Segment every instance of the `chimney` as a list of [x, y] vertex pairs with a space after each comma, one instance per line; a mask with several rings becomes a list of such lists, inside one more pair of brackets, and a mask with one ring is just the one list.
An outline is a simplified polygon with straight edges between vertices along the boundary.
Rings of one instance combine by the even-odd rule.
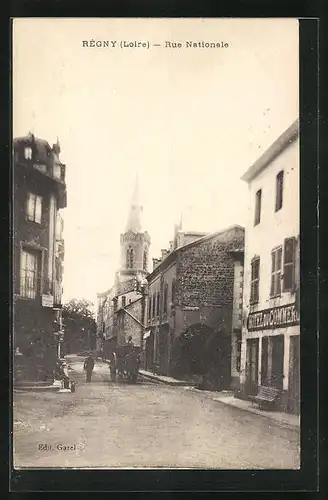
[[173, 250], [173, 243], [175, 242], [171, 241], [169, 243], [169, 252], [172, 252]]
[[159, 265], [160, 261], [160, 259], [154, 258], [152, 259], [153, 263], [153, 270]]
[[161, 249], [161, 258], [162, 262], [166, 257], [167, 253], [167, 250], [165, 249]]

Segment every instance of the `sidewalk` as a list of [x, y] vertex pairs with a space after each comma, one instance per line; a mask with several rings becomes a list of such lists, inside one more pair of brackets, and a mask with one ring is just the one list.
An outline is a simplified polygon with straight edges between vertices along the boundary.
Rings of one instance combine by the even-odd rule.
[[146, 378], [166, 384], [174, 386], [184, 386], [188, 390], [199, 393], [213, 400], [239, 409], [245, 411], [273, 420], [279, 427], [286, 427], [299, 432], [300, 430], [300, 416], [289, 414], [284, 412], [272, 411], [265, 411], [261, 410], [255, 406], [252, 406], [252, 402], [235, 398], [232, 391], [221, 391], [223, 392], [210, 391], [195, 389], [190, 382], [182, 381], [170, 377], [162, 376], [143, 370], [139, 370], [139, 373]]
[[190, 387], [194, 384], [191, 382], [176, 379], [171, 377], [159, 375], [153, 373], [142, 369], [139, 369], [139, 373], [146, 378], [161, 382], [165, 384], [176, 386], [186, 386]]
[[[13, 387], [13, 392], [71, 392], [70, 389], [62, 389], [62, 381], [55, 379], [53, 383], [51, 384], [48, 382], [24, 381], [25, 380], [20, 381], [17, 385]], [[70, 369], [69, 363], [64, 369], [64, 372], [67, 377], [69, 377], [68, 372]]]

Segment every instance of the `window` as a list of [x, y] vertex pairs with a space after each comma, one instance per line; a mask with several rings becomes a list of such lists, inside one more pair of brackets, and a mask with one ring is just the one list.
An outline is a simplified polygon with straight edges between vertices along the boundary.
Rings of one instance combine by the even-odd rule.
[[153, 317], [155, 317], [156, 307], [156, 295], [155, 293], [152, 299], [152, 305], [153, 313]]
[[42, 197], [29, 192], [28, 196], [27, 207], [27, 216], [28, 220], [41, 224], [42, 212]]
[[133, 268], [133, 249], [130, 247], [129, 247], [126, 252], [126, 267], [129, 268]]
[[160, 313], [160, 295], [161, 294], [157, 293], [157, 309], [156, 311], [157, 317]]
[[254, 304], [258, 303], [259, 299], [259, 281], [260, 263], [260, 259], [261, 258], [257, 257], [252, 260], [251, 265], [251, 285], [250, 300], [250, 304]]
[[283, 292], [289, 291], [293, 291], [295, 284], [295, 268], [296, 238], [288, 238], [284, 240], [284, 258], [283, 281]]
[[255, 203], [255, 216], [254, 225], [256, 225], [260, 223], [261, 213], [261, 199], [262, 193], [261, 189], [256, 192]]
[[173, 305], [175, 301], [176, 289], [176, 280], [174, 279], [173, 278], [171, 292], [171, 296], [172, 298], [171, 299]]
[[143, 270], [147, 271], [147, 266], [148, 254], [147, 249], [144, 250], [143, 259]]
[[151, 318], [152, 306], [152, 297], [150, 296], [149, 295], [148, 311], [148, 315], [149, 319]]
[[283, 203], [283, 185], [284, 175], [284, 171], [281, 171], [277, 174], [276, 179], [276, 196], [275, 207], [275, 211], [279, 211], [282, 207]]
[[25, 159], [32, 159], [32, 148], [30, 147], [26, 147], [24, 150], [24, 155]]
[[38, 256], [37, 252], [29, 252], [24, 249], [21, 253], [20, 283], [20, 295], [23, 297], [32, 299], [36, 298], [38, 291]]
[[53, 176], [58, 179], [61, 179], [61, 166], [58, 164], [54, 164], [53, 169]]
[[167, 313], [167, 309], [168, 293], [168, 284], [165, 284], [164, 289], [163, 306], [163, 312], [166, 313]]
[[122, 307], [125, 307], [126, 305], [126, 297], [124, 296], [122, 296]]
[[270, 296], [273, 297], [281, 295], [281, 277], [282, 255], [282, 247], [278, 247], [271, 252], [272, 262], [271, 281]]

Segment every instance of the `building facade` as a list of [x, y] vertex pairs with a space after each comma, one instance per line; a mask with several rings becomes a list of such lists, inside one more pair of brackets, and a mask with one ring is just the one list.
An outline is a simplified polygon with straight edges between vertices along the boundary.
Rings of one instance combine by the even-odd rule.
[[62, 337], [61, 310], [62, 280], [64, 251], [63, 234], [63, 224], [58, 212], [67, 206], [67, 197], [65, 179], [65, 165], [59, 160], [60, 148], [58, 141], [51, 147], [46, 140], [36, 138], [32, 133], [27, 136], [14, 139], [13, 174], [14, 197], [13, 216], [13, 347], [17, 355], [14, 359], [14, 370], [15, 380], [20, 378], [38, 380], [52, 379], [57, 356], [59, 352], [59, 341]]
[[238, 225], [207, 236], [196, 235], [188, 242], [189, 235], [184, 239], [180, 230], [179, 239], [176, 234], [169, 251], [162, 251], [162, 259], [154, 259], [154, 270], [147, 278], [149, 284], [148, 293], [147, 321], [148, 327], [146, 342], [146, 368], [165, 375], [182, 376], [198, 375], [204, 377], [208, 377], [214, 388], [229, 387], [238, 376], [239, 363], [237, 359], [239, 355], [238, 340], [241, 336], [242, 275], [244, 243], [244, 229]]
[[242, 393], [247, 397], [254, 395], [260, 385], [273, 386], [281, 390], [280, 406], [284, 411], [299, 414], [300, 360], [299, 292], [299, 122], [295, 121], [241, 178], [249, 185], [249, 215], [245, 238], [245, 258], [241, 366], [240, 380]]

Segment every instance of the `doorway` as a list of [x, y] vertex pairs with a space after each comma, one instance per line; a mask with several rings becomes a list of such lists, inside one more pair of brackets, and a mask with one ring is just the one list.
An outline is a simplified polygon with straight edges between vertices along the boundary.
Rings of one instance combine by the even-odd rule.
[[255, 395], [258, 390], [258, 365], [259, 343], [259, 339], [248, 339], [247, 342], [247, 349], [246, 372], [246, 386], [247, 394], [251, 395]]
[[261, 385], [266, 386], [268, 385], [268, 337], [263, 337], [262, 340], [262, 346], [261, 367]]
[[290, 337], [290, 345], [289, 368], [289, 380], [288, 395], [288, 399], [287, 412], [298, 415], [300, 412], [300, 340], [299, 335], [294, 335]]
[[271, 382], [271, 386], [281, 390], [283, 389], [283, 382], [284, 360], [284, 335], [279, 335], [277, 336], [271, 337], [272, 347], [272, 359]]

